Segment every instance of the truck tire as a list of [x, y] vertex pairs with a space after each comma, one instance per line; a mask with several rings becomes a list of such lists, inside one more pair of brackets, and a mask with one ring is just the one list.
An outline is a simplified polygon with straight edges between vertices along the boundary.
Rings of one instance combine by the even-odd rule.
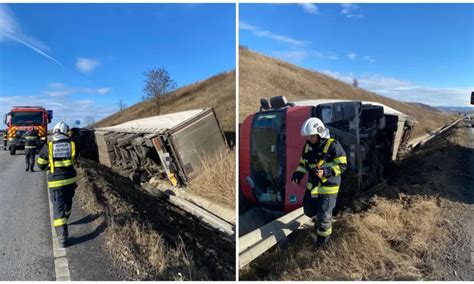
[[11, 148], [10, 151], [10, 155], [15, 155], [16, 151], [16, 149], [15, 148]]

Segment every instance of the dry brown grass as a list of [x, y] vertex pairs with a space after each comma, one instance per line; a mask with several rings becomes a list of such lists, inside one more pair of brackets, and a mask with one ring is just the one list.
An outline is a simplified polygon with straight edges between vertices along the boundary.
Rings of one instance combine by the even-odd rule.
[[[298, 233], [291, 246], [288, 250], [274, 252], [263, 256], [250, 270], [244, 271], [243, 279], [278, 280], [292, 281], [307, 280], [415, 280], [424, 279], [427, 272], [432, 273], [436, 270], [434, 259], [439, 258], [441, 244], [445, 235], [446, 225], [441, 216], [441, 210], [433, 198], [421, 198], [409, 204], [404, 204], [404, 198], [397, 202], [381, 198], [375, 198], [371, 209], [361, 214], [350, 214], [334, 223], [335, 231], [331, 245], [326, 251], [316, 251], [314, 245], [315, 233], [308, 229]], [[274, 262], [276, 252], [280, 261]]]
[[203, 162], [202, 172], [196, 179], [192, 181], [189, 187], [190, 191], [196, 194], [213, 201], [214, 202], [218, 202], [231, 208], [235, 208], [235, 195], [236, 191], [235, 186], [235, 181], [236, 175], [235, 171], [236, 155], [235, 151], [230, 151], [226, 152], [222, 152], [213, 157], [206, 158]]
[[191, 84], [180, 88], [163, 98], [162, 105], [158, 114], [152, 103], [148, 101], [138, 103], [120, 112], [114, 114], [95, 123], [95, 127], [102, 127], [116, 125], [127, 121], [151, 116], [207, 107], [214, 107], [219, 121], [224, 131], [235, 131], [235, 71], [231, 71], [216, 75], [208, 79]]
[[334, 224], [334, 232], [331, 244], [326, 250], [318, 251], [314, 247], [315, 233], [310, 229], [297, 231], [288, 249], [273, 248], [241, 272], [241, 277], [246, 280], [463, 280], [470, 279], [470, 239], [466, 226], [468, 218], [472, 218], [472, 201], [468, 197], [472, 191], [469, 187], [469, 178], [464, 175], [470, 171], [464, 166], [469, 160], [469, 138], [466, 134], [464, 126], [460, 125], [446, 132], [429, 142], [397, 166], [389, 183], [389, 187], [379, 192], [377, 197], [373, 197], [354, 213], [350, 210], [339, 213]]
[[241, 48], [240, 53], [240, 75], [239, 104], [240, 108], [239, 119], [240, 123], [249, 114], [258, 110], [260, 98], [267, 98], [282, 95], [286, 96], [289, 101], [294, 101], [310, 99], [344, 99], [363, 100], [379, 102], [405, 113], [421, 122], [415, 128], [413, 136], [419, 136], [429, 132], [449, 122], [452, 118], [448, 115], [415, 105], [394, 100], [359, 88], [355, 88], [348, 84], [318, 72], [298, 67], [277, 59], [269, 57]]
[[[124, 224], [118, 225], [113, 221], [110, 226], [109, 245], [120, 249], [116, 251], [117, 255], [122, 256], [123, 260], [131, 266], [139, 279], [147, 279], [149, 275], [149, 269], [161, 279], [176, 280], [189, 280], [193, 279], [193, 262], [187, 251], [184, 242], [179, 237], [179, 241], [174, 248], [169, 246], [164, 239], [161, 234], [147, 226], [141, 225], [136, 220], [130, 219]], [[148, 268], [144, 269], [142, 264], [147, 264]]]
[[200, 223], [181, 210], [160, 199], [155, 198], [140, 190], [127, 179], [117, 175], [109, 169], [105, 167], [81, 158], [76, 166], [80, 177], [75, 199], [85, 211], [92, 215], [98, 216], [97, 221], [98, 225], [106, 227], [103, 233], [107, 247], [117, 266], [122, 268], [128, 276], [128, 280], [232, 280], [235, 276], [235, 246], [222, 238], [215, 232]]
[[[80, 179], [79, 186], [79, 190], [76, 197], [81, 204], [82, 208], [90, 214], [97, 214], [101, 217], [97, 219], [97, 223], [102, 222], [108, 226], [105, 232], [105, 238], [112, 254], [118, 265], [123, 267], [130, 279], [137, 280], [162, 279], [173, 280], [189, 280], [199, 276], [192, 270], [194, 269], [192, 259], [186, 250], [186, 247], [182, 239], [178, 236], [177, 242], [172, 246], [166, 242], [162, 235], [156, 230], [152, 229], [149, 224], [138, 222], [135, 215], [130, 210], [131, 208], [122, 202], [115, 196], [110, 195], [106, 197], [94, 190], [95, 185], [87, 174], [83, 180], [84, 172], [80, 167], [78, 171]], [[123, 206], [113, 206], [118, 203]]]
[[[352, 215], [339, 224], [341, 229], [336, 233], [344, 238], [339, 238], [328, 251], [323, 253], [319, 261], [313, 263], [313, 271], [326, 269], [327, 275], [332, 275], [351, 280], [397, 280], [420, 279], [424, 276], [423, 270], [428, 269], [424, 261], [433, 257], [433, 249], [441, 240], [444, 235], [441, 227], [440, 208], [436, 205], [434, 200], [426, 199], [421, 199], [409, 205], [404, 205], [400, 202], [394, 202], [384, 199], [376, 199], [374, 207], [366, 213], [359, 215]], [[311, 277], [311, 273], [307, 276]]]

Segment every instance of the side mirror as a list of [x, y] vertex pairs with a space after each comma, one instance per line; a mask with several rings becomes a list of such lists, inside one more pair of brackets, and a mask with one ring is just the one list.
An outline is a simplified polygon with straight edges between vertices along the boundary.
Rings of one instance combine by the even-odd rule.
[[267, 100], [262, 98], [261, 100], [260, 98], [260, 111], [265, 110], [269, 110], [270, 108], [269, 104]]
[[270, 98], [270, 102], [271, 106], [273, 109], [277, 109], [282, 108], [288, 105], [288, 103], [285, 96], [278, 96]]

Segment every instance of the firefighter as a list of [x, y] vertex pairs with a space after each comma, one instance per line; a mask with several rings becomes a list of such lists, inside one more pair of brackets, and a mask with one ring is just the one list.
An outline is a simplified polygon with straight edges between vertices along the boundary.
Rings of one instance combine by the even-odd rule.
[[37, 131], [33, 128], [31, 128], [26, 134], [24, 138], [25, 138], [25, 157], [26, 167], [25, 171], [31, 170], [29, 171], [34, 172], [34, 168], [36, 151], [38, 143], [38, 138]]
[[3, 133], [3, 148], [5, 152], [7, 149], [8, 136], [8, 132], [6, 129]]
[[340, 175], [347, 169], [347, 158], [344, 150], [338, 141], [330, 138], [329, 131], [321, 120], [317, 118], [309, 118], [303, 124], [301, 130], [301, 135], [307, 139], [297, 168], [292, 177], [292, 183], [300, 183], [306, 173], [308, 173], [307, 189], [303, 201], [304, 213], [315, 221], [315, 228], [317, 236], [316, 246], [319, 248], [327, 246], [332, 232], [332, 212], [335, 207], [341, 180]]
[[65, 248], [67, 244], [68, 230], [67, 223], [71, 213], [73, 196], [74, 196], [76, 187], [76, 172], [73, 164], [75, 157], [75, 144], [68, 135], [69, 131], [69, 126], [63, 122], [59, 122], [54, 126], [52, 138], [42, 149], [37, 160], [38, 166], [41, 170], [48, 170], [48, 187], [50, 191], [50, 195], [53, 206], [53, 224], [55, 228], [60, 246]]

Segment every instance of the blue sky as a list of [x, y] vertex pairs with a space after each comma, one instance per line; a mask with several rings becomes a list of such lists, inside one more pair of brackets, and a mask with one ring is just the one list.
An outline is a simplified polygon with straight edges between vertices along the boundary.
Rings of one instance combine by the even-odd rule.
[[240, 20], [240, 44], [259, 52], [285, 60], [300, 66], [322, 72], [350, 83], [354, 77], [358, 79], [361, 87], [403, 101], [415, 101], [437, 106], [443, 105], [458, 106], [468, 106], [470, 94], [474, 89], [474, 4], [309, 4], [239, 4]]
[[143, 94], [143, 72], [154, 67], [165, 67], [180, 86], [202, 80], [224, 71], [235, 69], [235, 4], [7, 4], [0, 4], [0, 114], [4, 114], [14, 105], [43, 105], [55, 112], [57, 120], [65, 115], [68, 123], [91, 116], [98, 120], [117, 111], [117, 103], [120, 98], [129, 106], [140, 101]]

